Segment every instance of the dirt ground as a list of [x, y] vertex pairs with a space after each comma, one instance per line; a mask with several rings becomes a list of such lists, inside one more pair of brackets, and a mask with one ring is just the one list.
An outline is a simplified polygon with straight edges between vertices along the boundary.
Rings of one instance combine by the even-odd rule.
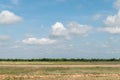
[[120, 67], [119, 63], [118, 65], [13, 65], [15, 64], [11, 65], [2, 65], [4, 64], [0, 65], [0, 67]]
[[[64, 64], [64, 65], [49, 65], [49, 64], [48, 65], [26, 65], [27, 64], [19, 65], [19, 64], [18, 65], [15, 65], [15, 64], [2, 64], [2, 65], [0, 65], [1, 69], [5, 69], [3, 70], [3, 73], [0, 74], [0, 80], [114, 80], [115, 79], [115, 80], [120, 80], [120, 73], [117, 71], [120, 70], [119, 68], [120, 68], [120, 64], [113, 65], [113, 64], [112, 65], [110, 64], [110, 65], [107, 64], [106, 65], [104, 64], [103, 66], [102, 64], [98, 64], [98, 65], [93, 64], [93, 65], [91, 64], [91, 65], [66, 65]], [[27, 68], [29, 72], [33, 72], [33, 74], [23, 74], [22, 72], [26, 72], [27, 71]], [[17, 72], [18, 74], [11, 74], [11, 73], [14, 73], [14, 70], [19, 71]], [[113, 71], [113, 73], [108, 73], [110, 72]], [[97, 72], [101, 71], [100, 73], [97, 73]], [[107, 73], [104, 73], [104, 71]], [[49, 74], [46, 74], [48, 72]], [[10, 73], [10, 74], [7, 74], [7, 73]], [[43, 72], [41, 73], [42, 70]], [[23, 68], [24, 70], [22, 70]], [[45, 73], [44, 71], [46, 71]], [[38, 72], [40, 72], [39, 74]], [[71, 72], [73, 72], [73, 74]], [[54, 72], [55, 74], [53, 74]], [[64, 73], [63, 75], [62, 73]], [[26, 71], [23, 71], [26, 70]], [[76, 69], [76, 68], [78, 68]], [[8, 69], [6, 70], [6, 69]], [[115, 69], [113, 70], [113, 69]], [[32, 71], [32, 70], [34, 70]], [[78, 70], [80, 70], [78, 71]], [[11, 71], [11, 73], [10, 72]], [[80, 71], [80, 73], [79, 72]], [[6, 73], [6, 72], [8, 72]], [[19, 74], [19, 73], [21, 73]], [[25, 69], [24, 68], [25, 68]], [[73, 69], [72, 69], [73, 68]], [[80, 68], [80, 69], [79, 69]], [[85, 68], [85, 69], [84, 69]], [[30, 69], [30, 70], [29, 69]], [[43, 70], [44, 69], [44, 70]], [[78, 69], [78, 70], [77, 69]], [[83, 69], [83, 70], [82, 69]], [[8, 71], [7, 70], [8, 70]], [[102, 70], [102, 71], [101, 71]], [[77, 71], [77, 72], [76, 72]], [[103, 72], [102, 71], [103, 71]], [[43, 74], [44, 73], [44, 74]], [[52, 73], [52, 74], [51, 74]], [[57, 73], [57, 74], [56, 73]], [[58, 74], [59, 73], [59, 74]]]

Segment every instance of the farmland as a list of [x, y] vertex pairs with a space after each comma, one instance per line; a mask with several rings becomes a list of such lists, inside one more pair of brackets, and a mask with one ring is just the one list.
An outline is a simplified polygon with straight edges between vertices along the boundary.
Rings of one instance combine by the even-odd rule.
[[120, 62], [118, 61], [96, 61], [92, 62], [74, 61], [76, 62], [72, 61], [31, 61], [33, 62], [25, 61], [1, 61], [0, 64], [0, 80], [115, 80], [120, 80]]

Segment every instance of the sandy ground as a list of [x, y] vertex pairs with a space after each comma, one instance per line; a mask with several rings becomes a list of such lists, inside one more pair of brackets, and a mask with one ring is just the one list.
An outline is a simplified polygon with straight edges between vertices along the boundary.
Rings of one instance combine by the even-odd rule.
[[0, 65], [0, 67], [120, 67], [120, 65], [2, 65], [4, 64]]
[[3, 77], [9, 77], [22, 78], [44, 78], [49, 77], [47, 78], [54, 77], [60, 77], [64, 76], [69, 77], [108, 77], [106, 76], [115, 77], [120, 77], [120, 74], [77, 74], [75, 75], [32, 75], [34, 76], [30, 75], [0, 75], [0, 79]]
[[[55, 74], [49, 75], [11, 75], [5, 74], [7, 75], [3, 74], [3, 76], [1, 73], [0, 78], [0, 79], [5, 80], [8, 78], [13, 79], [14, 80], [15, 78], [15, 80], [18, 79], [24, 78], [24, 80], [28, 80], [29, 79], [33, 80], [37, 79], [40, 80], [38, 79], [50, 80], [51, 77], [51, 80], [57, 80], [55, 79], [60, 80], [62, 80], [64, 78], [68, 80], [68, 79], [71, 80], [76, 80], [74, 79], [78, 80], [75, 78], [78, 78], [78, 79], [79, 80], [79, 78], [87, 78], [92, 77], [92, 78], [96, 78], [99, 77], [97, 78], [102, 77], [100, 78], [105, 77], [109, 77], [107, 78], [112, 77], [113, 77], [113, 79], [119, 78], [117, 80], [119, 79], [120, 80], [120, 74], [113, 74], [115, 73], [110, 74], [106, 73], [108, 74], [94, 74], [96, 73], [93, 74], [89, 73], [91, 74], [87, 73], [89, 74], [67, 74], [61, 75], [63, 74], [53, 75]], [[15, 64], [11, 65], [2, 65], [4, 64], [0, 65], [0, 67], [36, 67], [34, 68], [38, 67], [36, 68], [43, 67], [70, 67], [70, 68], [74, 67], [72, 68], [77, 67], [89, 67], [87, 68], [92, 67], [115, 67], [113, 68], [118, 67], [120, 67], [119, 63], [118, 65], [13, 65]], [[103, 79], [106, 80], [110, 80], [108, 79]], [[59, 78], [61, 79], [56, 79]], [[87, 79], [83, 79], [85, 80]]]

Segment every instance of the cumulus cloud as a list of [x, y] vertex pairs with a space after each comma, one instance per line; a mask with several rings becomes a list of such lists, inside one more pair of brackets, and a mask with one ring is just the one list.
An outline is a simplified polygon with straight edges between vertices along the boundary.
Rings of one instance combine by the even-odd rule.
[[9, 39], [10, 37], [6, 35], [0, 35], [0, 41], [5, 41]]
[[37, 45], [41, 45], [52, 44], [56, 42], [56, 40], [54, 40], [47, 38], [42, 38], [40, 39], [32, 37], [33, 38], [28, 38], [21, 41], [26, 44]]
[[0, 15], [0, 24], [11, 24], [16, 23], [21, 21], [23, 19], [21, 17], [14, 14], [14, 13], [7, 10], [5, 10], [1, 12]]
[[69, 23], [67, 27], [66, 27], [60, 22], [56, 22], [52, 27], [52, 34], [51, 35], [55, 37], [61, 37], [68, 38], [74, 35], [84, 36], [88, 34], [88, 33], [91, 29], [91, 27], [87, 25], [82, 25], [76, 22], [73, 22]]
[[115, 28], [107, 27], [105, 28], [99, 29], [99, 31], [103, 31], [107, 32], [111, 34], [120, 34], [120, 28], [115, 27], [117, 28]]
[[41, 45], [52, 44], [56, 43], [59, 38], [66, 39], [70, 39], [72, 36], [77, 35], [82, 36], [86, 36], [91, 29], [91, 27], [87, 25], [82, 25], [76, 22], [71, 22], [71, 23], [66, 26], [68, 27], [66, 27], [60, 22], [56, 22], [53, 26], [52, 24], [51, 30], [52, 28], [50, 35], [51, 36], [53, 37], [47, 38], [43, 38], [39, 39], [34, 37], [29, 37], [29, 36], [25, 39], [21, 41], [26, 44]]
[[120, 10], [117, 14], [112, 16], [113, 15], [106, 17], [108, 18], [104, 21], [105, 27], [100, 30], [105, 31], [112, 34], [120, 34]]
[[73, 34], [83, 36], [87, 35], [88, 33], [91, 29], [91, 27], [87, 25], [82, 25], [76, 22], [72, 22], [69, 24], [69, 28], [68, 31], [69, 29], [69, 34]]
[[56, 22], [52, 27], [52, 36], [59, 37], [64, 36], [64, 37], [68, 35], [68, 34], [67, 30], [61, 22]]

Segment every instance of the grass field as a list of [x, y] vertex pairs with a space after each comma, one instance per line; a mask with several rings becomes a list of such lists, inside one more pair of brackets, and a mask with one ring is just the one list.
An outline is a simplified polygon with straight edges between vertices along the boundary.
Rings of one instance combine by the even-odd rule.
[[0, 62], [0, 80], [120, 80], [120, 62], [102, 62], [73, 62], [69, 61], [65, 62], [53, 62], [55, 61], [51, 62], [13, 62], [11, 61], [7, 62], [3, 61], [4, 62]]

